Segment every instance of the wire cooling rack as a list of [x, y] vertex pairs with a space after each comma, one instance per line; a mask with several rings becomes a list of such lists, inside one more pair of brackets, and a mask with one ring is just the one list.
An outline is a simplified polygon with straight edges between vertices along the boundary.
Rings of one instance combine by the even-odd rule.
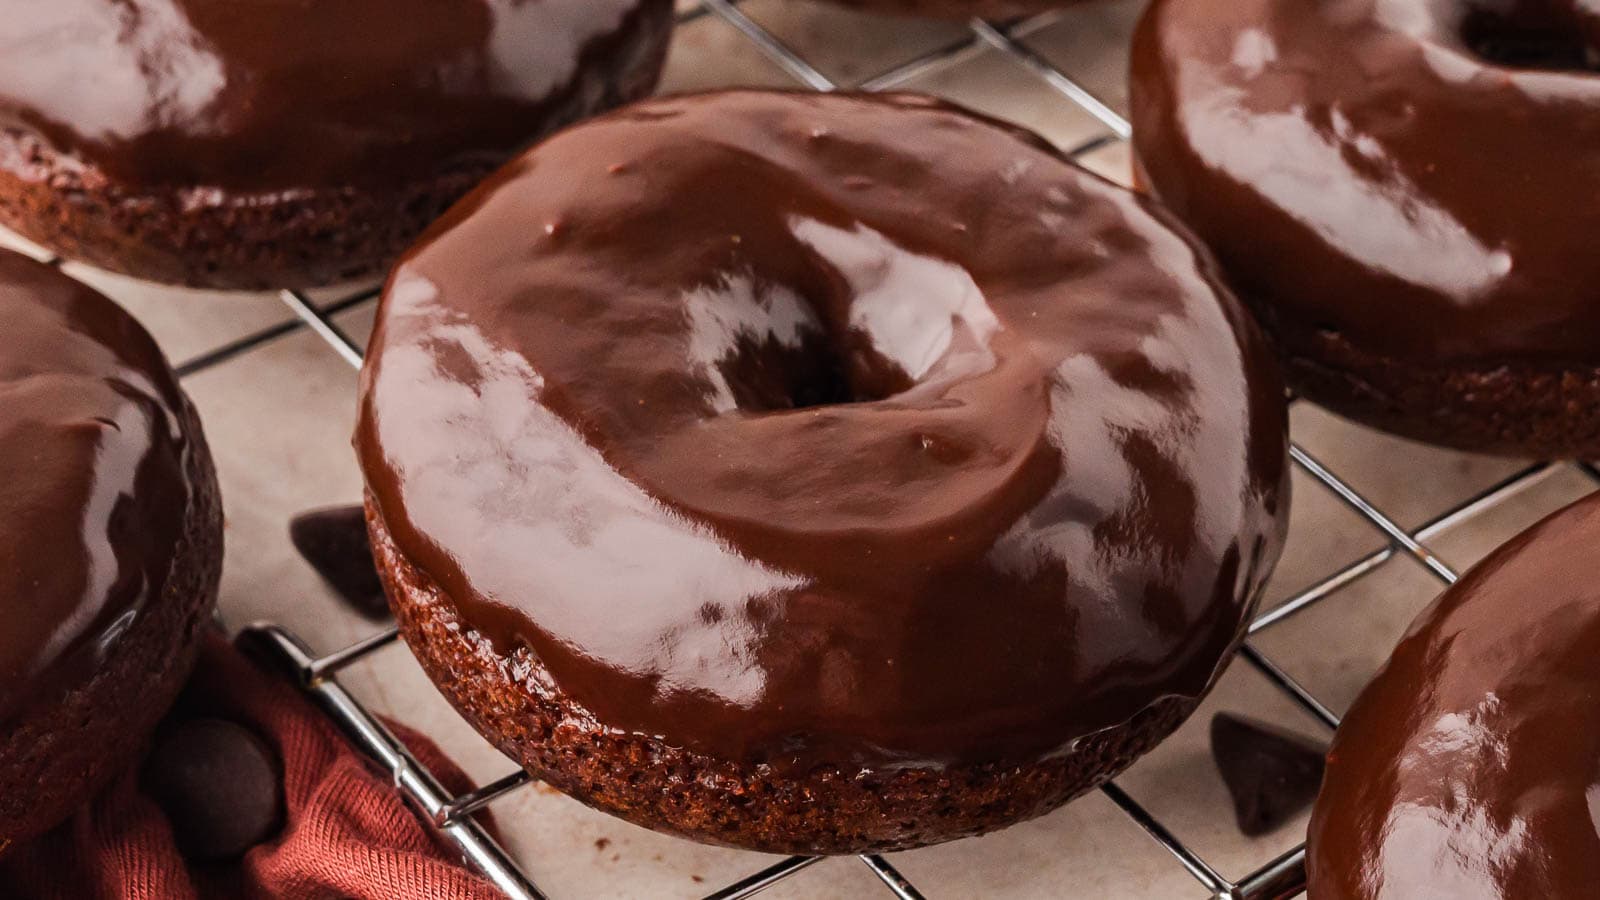
[[[247, 627], [242, 637], [278, 666], [346, 733], [356, 747], [392, 776], [395, 786], [437, 834], [513, 899], [546, 898], [530, 876], [487, 831], [477, 815], [491, 803], [532, 783], [532, 777], [519, 770], [461, 795], [453, 794], [339, 681], [339, 672], [398, 639], [393, 626], [328, 655], [314, 655], [294, 634], [273, 624]], [[1346, 562], [1254, 620], [1248, 629], [1251, 639], [1338, 594], [1399, 556], [1408, 558], [1445, 586], [1456, 581], [1456, 571], [1428, 547], [1431, 538], [1476, 517], [1565, 464], [1534, 463], [1433, 515], [1414, 530], [1408, 530], [1297, 443], [1289, 451], [1296, 467], [1360, 517], [1382, 539], [1383, 547]], [[978, 54], [994, 50], [1099, 125], [1100, 133], [1065, 150], [1076, 159], [1128, 140], [1130, 123], [1111, 106], [1028, 45], [1024, 38], [1058, 21], [1059, 11], [1008, 22], [970, 21], [963, 36], [855, 83], [856, 89], [887, 90], [950, 69]], [[1230, 881], [1113, 781], [1099, 789], [1212, 897], [1254, 900], [1295, 896], [1304, 888], [1303, 845], [1266, 861], [1238, 881]], [[360, 367], [363, 347], [335, 323], [336, 315], [373, 300], [378, 291], [369, 288], [330, 302], [317, 302], [297, 290], [278, 294], [295, 317], [217, 347], [177, 367], [184, 377], [205, 371], [291, 333], [309, 328], [349, 365]], [[837, 85], [811, 62], [740, 8], [739, 0], [703, 0], [679, 13], [680, 26], [711, 15], [731, 26], [763, 56], [802, 84], [821, 92]], [[1330, 729], [1338, 725], [1336, 714], [1248, 640], [1240, 655], [1285, 696]], [[709, 893], [718, 900], [748, 897], [796, 875], [821, 859], [796, 855]], [[922, 891], [880, 855], [864, 855], [859, 858], [891, 893], [905, 900], [923, 897]], [[1600, 470], [1587, 463], [1572, 464], [1589, 480], [1600, 482]]]

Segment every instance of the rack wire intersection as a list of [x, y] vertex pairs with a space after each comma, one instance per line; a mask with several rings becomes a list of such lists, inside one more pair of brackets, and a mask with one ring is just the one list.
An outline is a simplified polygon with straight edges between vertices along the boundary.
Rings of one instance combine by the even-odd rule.
[[[345, 732], [355, 746], [391, 776], [396, 787], [437, 834], [510, 897], [522, 900], [546, 898], [529, 875], [474, 817], [493, 802], [532, 783], [532, 777], [520, 769], [461, 795], [452, 795], [392, 733], [338, 682], [339, 671], [398, 641], [393, 627], [325, 656], [314, 655], [296, 636], [273, 624], [255, 624], [241, 636], [286, 673]], [[1428, 546], [1436, 536], [1481, 514], [1568, 464], [1534, 463], [1433, 516], [1409, 532], [1349, 483], [1297, 444], [1290, 447], [1293, 464], [1359, 516], [1385, 543], [1385, 547], [1349, 562], [1259, 615], [1248, 628], [1250, 639], [1319, 604], [1398, 557], [1409, 558], [1444, 586], [1456, 581], [1456, 571]], [[1065, 151], [1074, 158], [1126, 141], [1132, 133], [1128, 121], [1112, 107], [1026, 44], [1022, 39], [1058, 21], [1063, 13], [1053, 12], [1006, 22], [970, 21], [965, 37], [921, 54], [859, 82], [856, 90], [885, 91], [948, 69], [989, 49], [997, 52], [1098, 122], [1104, 132]], [[1304, 845], [1269, 860], [1238, 881], [1230, 881], [1112, 781], [1100, 790], [1195, 879], [1207, 896], [1235, 900], [1271, 900], [1297, 895], [1304, 887]], [[374, 299], [379, 291], [368, 288], [332, 302], [318, 304], [302, 292], [285, 290], [278, 296], [296, 317], [217, 347], [176, 367], [183, 377], [204, 371], [294, 332], [308, 328], [350, 365], [360, 367], [363, 348], [335, 323], [335, 316]], [[677, 15], [681, 25], [709, 16], [718, 17], [748, 40], [759, 52], [802, 85], [824, 92], [839, 86], [779, 38], [740, 9], [738, 0], [702, 0]], [[1334, 713], [1247, 639], [1240, 656], [1292, 701], [1331, 730], [1339, 723]], [[706, 900], [732, 900], [751, 896], [820, 862], [822, 858], [795, 856], [781, 861], [708, 894]], [[878, 854], [858, 857], [892, 894], [905, 900], [922, 898], [921, 890]], [[1600, 469], [1589, 463], [1570, 464], [1592, 481], [1600, 482]]]

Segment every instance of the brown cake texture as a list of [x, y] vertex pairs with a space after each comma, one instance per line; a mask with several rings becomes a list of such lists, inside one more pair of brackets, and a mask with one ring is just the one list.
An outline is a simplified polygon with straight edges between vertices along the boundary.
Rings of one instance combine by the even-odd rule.
[[[1419, 365], [1415, 360], [1364, 350], [1334, 330], [1313, 331], [1280, 322], [1270, 330], [1284, 357], [1287, 377], [1304, 397], [1350, 418], [1405, 437], [1473, 452], [1532, 457], [1600, 459], [1600, 367], [1522, 360], [1439, 366]], [[1265, 321], [1279, 321], [1278, 308], [1269, 303], [1251, 303]]]
[[703, 841], [776, 853], [831, 854], [901, 850], [982, 834], [1041, 815], [1100, 785], [1173, 732], [1191, 713], [1196, 701], [1173, 696], [1154, 703], [1124, 725], [1082, 738], [1069, 755], [1024, 765], [985, 764], [875, 771], [824, 766], [796, 775], [706, 755], [652, 736], [611, 730], [554, 682], [536, 656], [523, 646], [506, 656], [461, 617], [433, 581], [401, 556], [369, 502], [368, 511], [376, 558], [400, 628], [427, 673], [461, 715], [508, 756], [561, 792], [639, 825]]
[[1281, 546], [1287, 504], [1286, 413], [1280, 373], [1249, 316], [1214, 278], [1210, 259], [1149, 202], [1074, 165], [1036, 135], [928, 97], [734, 91], [649, 100], [587, 122], [535, 146], [447, 214], [390, 275], [363, 373], [357, 434], [372, 550], [403, 635], [443, 693], [486, 738], [540, 779], [598, 808], [675, 835], [767, 852], [840, 854], [904, 849], [984, 833], [1046, 812], [1108, 780], [1177, 728], [1230, 661]]
[[[78, 809], [105, 783], [136, 759], [140, 747], [176, 698], [194, 664], [202, 631], [210, 625], [221, 575], [223, 542], [220, 494], [210, 456], [201, 453], [191, 474], [198, 488], [166, 589], [117, 641], [94, 676], [59, 693], [40, 696], [38, 704], [0, 731], [0, 848], [48, 830]], [[198, 420], [190, 415], [191, 435], [200, 435]]]
[[20, 12], [0, 24], [0, 42], [16, 50], [0, 61], [0, 223], [63, 256], [141, 278], [195, 288], [252, 289], [312, 287], [378, 275], [438, 215], [522, 146], [585, 116], [650, 93], [660, 73], [672, 22], [670, 0], [574, 0], [510, 5], [474, 0], [415, 0], [402, 4], [362, 0], [333, 0], [315, 6], [184, 0], [169, 15], [150, 0], [122, 4], [96, 0], [69, 29], [50, 8]]
[[193, 189], [143, 190], [122, 185], [69, 155], [50, 148], [36, 135], [14, 129], [0, 129], [0, 222], [63, 257], [153, 281], [195, 287], [251, 290], [341, 283], [375, 275], [431, 221], [495, 167], [491, 164], [468, 165], [381, 194], [354, 188], [312, 191], [282, 201]]
[[[6, 534], [7, 550], [28, 555], [10, 559], [0, 550], [0, 612], [13, 630], [0, 638], [0, 850], [51, 828], [85, 803], [99, 786], [135, 760], [143, 742], [174, 700], [190, 669], [216, 600], [223, 555], [222, 509], [216, 475], [199, 420], [146, 333], [110, 301], [48, 267], [9, 252], [0, 252], [0, 300], [12, 336], [21, 330], [21, 344], [7, 341], [7, 326], [0, 326], [0, 453], [29, 447], [23, 458], [5, 458], [13, 489], [0, 488], [0, 505], [42, 532], [81, 530], [87, 547], [106, 540], [118, 580], [103, 583], [105, 557], [92, 564], [73, 546], [41, 541], [36, 534]], [[143, 410], [174, 429], [144, 448], [137, 478], [109, 511], [74, 494], [75, 486], [117, 483], [129, 444], [104, 438], [105, 472], [73, 471], [86, 429], [113, 428], [125, 435], [132, 410]], [[72, 421], [73, 392], [96, 390], [102, 382], [114, 390], [80, 404], [98, 413], [88, 421]], [[40, 297], [64, 318], [41, 329], [27, 314]], [[39, 484], [63, 491], [41, 510], [29, 497]], [[59, 641], [41, 657], [40, 634]], [[6, 582], [20, 574], [27, 588]]]

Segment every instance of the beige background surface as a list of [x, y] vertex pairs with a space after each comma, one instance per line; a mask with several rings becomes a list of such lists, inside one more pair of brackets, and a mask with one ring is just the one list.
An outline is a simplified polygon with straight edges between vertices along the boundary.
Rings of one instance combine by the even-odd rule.
[[[321, 652], [336, 649], [377, 630], [344, 610], [290, 547], [288, 519], [307, 508], [357, 501], [360, 483], [349, 446], [356, 376], [319, 338], [300, 328], [187, 379], [218, 457], [229, 520], [222, 610], [230, 626], [265, 619], [285, 624]], [[1200, 897], [1199, 884], [1104, 796], [1094, 793], [1047, 817], [991, 836], [889, 857], [929, 897]], [[637, 829], [534, 785], [493, 806], [510, 846], [542, 888], [554, 897], [693, 897], [760, 869], [773, 858], [701, 846]], [[1303, 818], [1258, 841], [1240, 836], [1207, 749], [1207, 723], [1218, 709], [1245, 712], [1318, 737], [1327, 732], [1247, 665], [1237, 661], [1199, 713], [1180, 732], [1118, 779], [1119, 784], [1225, 876], [1237, 879], [1300, 841]], [[1440, 585], [1413, 560], [1398, 557], [1352, 585], [1257, 637], [1255, 644], [1335, 711], [1343, 711], [1416, 612], [1435, 595]], [[1349, 425], [1305, 404], [1293, 416], [1295, 440], [1408, 530], [1529, 465], [1429, 449]], [[974, 41], [966, 26], [849, 14], [802, 0], [746, 0], [739, 8], [829, 78], [853, 86], [925, 55]], [[945, 96], [1035, 128], [1066, 149], [1103, 135], [1107, 129], [1015, 58], [977, 43], [896, 86]], [[164, 289], [69, 265], [68, 270], [106, 290], [146, 322], [175, 363], [294, 317], [273, 295], [216, 296]], [[1023, 45], [1119, 109], [1124, 106], [1125, 41], [1141, 3], [1112, 0], [1045, 17], [1021, 29]], [[375, 709], [429, 733], [483, 782], [505, 774], [512, 767], [454, 716], [400, 645], [351, 670], [343, 681]], [[1269, 608], [1360, 556], [1386, 546], [1383, 536], [1302, 471], [1298, 471], [1290, 545], [1264, 601]], [[664, 90], [684, 90], [726, 85], [798, 86], [793, 77], [720, 16], [704, 14], [684, 22], [677, 37]], [[1458, 571], [1537, 518], [1595, 487], [1581, 470], [1559, 465], [1525, 481], [1514, 495], [1428, 543]], [[770, 891], [772, 897], [889, 896], [866, 868], [853, 858], [814, 865]], [[1126, 181], [1127, 152], [1114, 143], [1086, 156], [1087, 165]], [[337, 317], [340, 324], [363, 338], [372, 313], [369, 301]]]

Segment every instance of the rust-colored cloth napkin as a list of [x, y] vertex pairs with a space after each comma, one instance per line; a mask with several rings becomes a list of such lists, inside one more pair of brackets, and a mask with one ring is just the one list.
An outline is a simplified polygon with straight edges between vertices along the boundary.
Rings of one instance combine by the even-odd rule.
[[[218, 636], [207, 640], [194, 676], [170, 721], [202, 716], [226, 719], [254, 731], [282, 762], [282, 829], [238, 858], [226, 862], [190, 863], [178, 849], [171, 823], [135, 770], [118, 777], [90, 806], [43, 838], [11, 850], [0, 863], [0, 896], [9, 900], [204, 900], [220, 898], [403, 900], [491, 900], [502, 896], [440, 848], [384, 777], [380, 777], [291, 685], [269, 673]], [[393, 726], [397, 735], [454, 791], [465, 787], [465, 777], [431, 742], [401, 727]]]

